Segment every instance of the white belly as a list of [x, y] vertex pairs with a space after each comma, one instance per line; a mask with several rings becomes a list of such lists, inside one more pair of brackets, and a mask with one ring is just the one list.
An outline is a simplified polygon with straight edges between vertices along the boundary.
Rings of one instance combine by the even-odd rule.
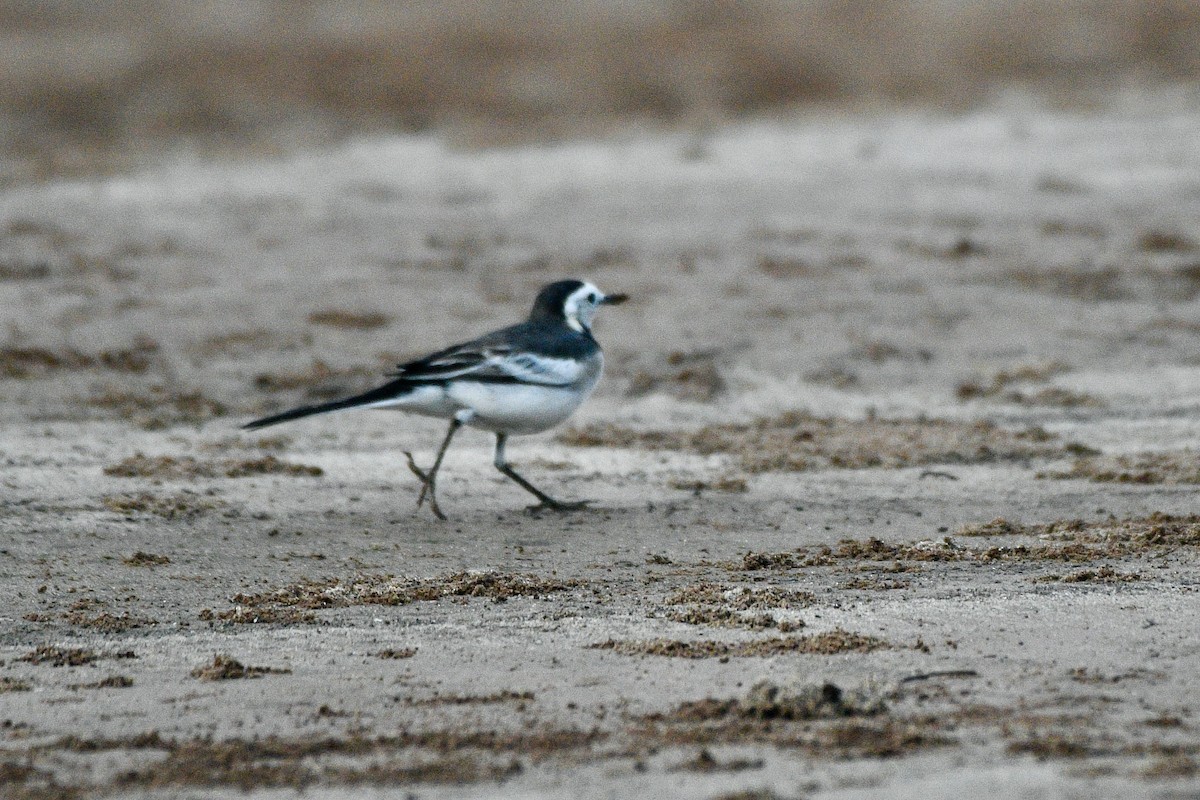
[[559, 387], [509, 383], [493, 383], [457, 381], [445, 386], [424, 386], [398, 399], [372, 404], [377, 408], [392, 408], [422, 415], [449, 419], [462, 410], [473, 412], [467, 425], [492, 432], [518, 435], [538, 433], [561, 424], [582, 404], [594, 387], [595, 381], [582, 387]]
[[474, 413], [468, 424], [474, 427], [494, 432], [520, 435], [537, 433], [555, 427], [567, 419], [579, 406], [590, 392], [577, 389], [516, 384], [458, 382], [448, 387], [448, 394], [454, 403]]

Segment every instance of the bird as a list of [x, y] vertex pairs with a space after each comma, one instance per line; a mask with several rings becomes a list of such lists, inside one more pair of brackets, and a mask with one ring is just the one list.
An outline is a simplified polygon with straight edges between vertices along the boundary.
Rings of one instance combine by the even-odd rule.
[[563, 423], [594, 390], [603, 372], [604, 355], [592, 332], [592, 321], [601, 305], [617, 305], [629, 299], [625, 293], [605, 294], [592, 283], [571, 278], [547, 284], [538, 292], [526, 320], [399, 365], [386, 384], [356, 395], [316, 405], [301, 406], [249, 422], [242, 429], [253, 430], [315, 415], [356, 408], [391, 409], [450, 420], [448, 428], [429, 470], [419, 468], [410, 451], [404, 451], [409, 469], [423, 484], [417, 499], [418, 509], [427, 499], [434, 515], [441, 520], [448, 519], [437, 502], [436, 481], [446, 452], [455, 434], [465, 425], [496, 434], [493, 463], [497, 470], [539, 499], [530, 509], [568, 511], [586, 507], [587, 501], [565, 502], [554, 499], [516, 472], [506, 459], [505, 450], [509, 436], [540, 433]]

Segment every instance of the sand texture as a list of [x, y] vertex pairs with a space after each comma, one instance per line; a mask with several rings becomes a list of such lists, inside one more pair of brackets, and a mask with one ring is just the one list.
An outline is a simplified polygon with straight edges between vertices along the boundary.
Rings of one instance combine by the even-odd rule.
[[[429, 138], [370, 138], [278, 158], [174, 163], [140, 174], [12, 186], [0, 192], [0, 493], [0, 797], [738, 798], [1193, 797], [1200, 791], [1200, 423], [1200, 114], [1193, 99], [1169, 96], [1065, 113], [1014, 101], [964, 115], [853, 112], [735, 125], [697, 134], [632, 134], [600, 142], [463, 151]], [[527, 495], [492, 469], [489, 436], [463, 432], [446, 459], [439, 495], [447, 523], [418, 508], [403, 449], [429, 463], [443, 423], [384, 412], [343, 413], [247, 434], [237, 427], [258, 415], [371, 387], [396, 362], [520, 319], [540, 284], [572, 275], [634, 298], [596, 322], [609, 366], [595, 397], [558, 433], [513, 440], [508, 455], [530, 480], [560, 498], [592, 500], [588, 512], [526, 514]]]

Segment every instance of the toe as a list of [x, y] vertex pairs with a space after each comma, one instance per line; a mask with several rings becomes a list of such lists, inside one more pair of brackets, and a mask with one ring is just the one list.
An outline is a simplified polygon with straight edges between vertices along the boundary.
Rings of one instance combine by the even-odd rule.
[[549, 502], [544, 502], [526, 507], [527, 513], [536, 514], [546, 511], [565, 512], [584, 510], [588, 508], [591, 501], [583, 500], [582, 501], [566, 502], [553, 501]]

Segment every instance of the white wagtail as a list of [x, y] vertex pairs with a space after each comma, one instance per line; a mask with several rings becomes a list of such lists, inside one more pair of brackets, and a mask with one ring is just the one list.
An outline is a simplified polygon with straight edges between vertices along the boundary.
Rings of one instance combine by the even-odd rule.
[[423, 483], [417, 502], [418, 508], [427, 497], [434, 515], [446, 520], [436, 500], [436, 475], [453, 436], [464, 424], [496, 433], [495, 468], [537, 497], [541, 504], [531, 507], [567, 510], [582, 508], [587, 502], [563, 503], [545, 494], [513, 470], [504, 457], [508, 436], [540, 433], [565, 421], [593, 391], [603, 371], [603, 354], [591, 331], [591, 322], [600, 305], [621, 303], [628, 298], [623, 294], [606, 295], [591, 283], [568, 279], [549, 284], [539, 291], [527, 320], [398, 366], [393, 380], [366, 393], [318, 405], [299, 407], [243, 425], [244, 429], [256, 429], [312, 415], [352, 408], [391, 408], [450, 420], [450, 427], [428, 472], [421, 470], [407, 450], [408, 467]]

